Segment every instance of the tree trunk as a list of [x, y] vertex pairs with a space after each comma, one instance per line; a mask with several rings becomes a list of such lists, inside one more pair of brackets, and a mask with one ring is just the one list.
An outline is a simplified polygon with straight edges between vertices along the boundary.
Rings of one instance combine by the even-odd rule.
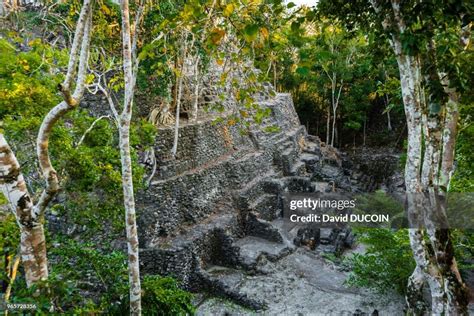
[[195, 85], [194, 95], [193, 106], [191, 116], [191, 121], [195, 122], [196, 121], [197, 121], [198, 112], [199, 94], [199, 81], [200, 83], [199, 76], [199, 70], [200, 56], [196, 56], [195, 71], [195, 81], [194, 79]]
[[[409, 281], [407, 292], [407, 303], [411, 312], [415, 314], [422, 314], [426, 312], [426, 305], [422, 300], [421, 290], [425, 281], [429, 285], [431, 294], [431, 313], [435, 315], [442, 315], [467, 314], [467, 305], [468, 301], [465, 286], [462, 281], [454, 257], [454, 250], [451, 243], [449, 230], [444, 227], [445, 221], [445, 192], [449, 183], [450, 176], [439, 170], [441, 152], [448, 168], [452, 171], [452, 163], [454, 156], [455, 126], [457, 122], [452, 115], [446, 114], [447, 121], [443, 123], [440, 119], [440, 115], [427, 114], [428, 110], [422, 89], [421, 66], [418, 57], [405, 54], [398, 34], [394, 32], [391, 39], [391, 44], [395, 53], [400, 73], [400, 80], [408, 130], [408, 139], [407, 160], [405, 168], [405, 180], [407, 195], [407, 209], [411, 227], [409, 231], [410, 242], [417, 267]], [[392, 2], [395, 19], [401, 34], [405, 27], [404, 23], [401, 19], [400, 8], [397, 2]], [[441, 130], [443, 125], [450, 131], [442, 133], [448, 136], [449, 140], [442, 144], [441, 139]], [[441, 177], [441, 182], [436, 178]], [[438, 184], [444, 183], [444, 187]]]
[[278, 91], [277, 84], [277, 74], [276, 61], [274, 61], [272, 62], [273, 66], [273, 83], [275, 91]]
[[122, 166], [122, 182], [124, 198], [126, 231], [128, 250], [129, 282], [130, 284], [130, 315], [141, 315], [141, 290], [139, 264], [139, 247], [137, 231], [136, 218], [132, 171], [132, 166], [130, 150], [130, 129], [130, 122], [123, 122], [119, 129], [121, 162]]
[[387, 111], [387, 127], [388, 131], [392, 131], [393, 127], [392, 129], [391, 118], [390, 111]]
[[331, 142], [331, 146], [334, 146], [335, 137], [336, 123], [336, 114], [337, 106], [333, 106], [332, 121], [332, 131]]
[[175, 157], [177, 152], [178, 143], [179, 135], [179, 129], [180, 113], [180, 109], [182, 90], [182, 74], [178, 79], [178, 89], [176, 105], [175, 123], [174, 134], [173, 146], [171, 152], [173, 157]]
[[328, 107], [327, 110], [326, 127], [326, 144], [329, 145], [330, 143], [330, 128], [331, 116], [330, 107]]
[[16, 157], [12, 151], [3, 135], [0, 132], [0, 183], [3, 195], [7, 198], [11, 209], [15, 216], [20, 229], [20, 248], [22, 260], [26, 275], [25, 277], [28, 287], [37, 282], [48, 278], [48, 267], [46, 251], [46, 247], [43, 224], [39, 216], [35, 213], [35, 209], [28, 191]]
[[173, 146], [171, 152], [174, 158], [176, 156], [179, 136], [180, 107], [181, 103], [182, 90], [185, 60], [187, 51], [187, 41], [183, 33], [184, 47], [182, 53], [181, 59], [178, 63], [180, 70], [179, 75], [177, 78], [177, 88], [176, 111], [175, 124], [174, 137]]
[[35, 226], [31, 227], [24, 225], [20, 225], [20, 248], [22, 261], [25, 271], [25, 277], [28, 287], [41, 280], [46, 280], [48, 277], [48, 266], [44, 228], [42, 223], [35, 223]]
[[[40, 168], [46, 183], [46, 187], [40, 196], [38, 202], [34, 205], [28, 191], [17, 160], [2, 133], [0, 136], [0, 185], [5, 196], [9, 201], [11, 209], [15, 216], [20, 229], [20, 251], [25, 273], [26, 282], [28, 287], [41, 280], [48, 279], [48, 268], [44, 228], [42, 223], [45, 210], [56, 194], [59, 189], [59, 183], [56, 171], [52, 165], [49, 154], [49, 138], [55, 124], [67, 113], [77, 107], [83, 95], [89, 55], [90, 32], [92, 27], [92, 16], [91, 1], [85, 0], [82, 6], [79, 18], [77, 22], [66, 75], [64, 81], [59, 87], [64, 100], [50, 110], [43, 120], [39, 130], [36, 142], [36, 147]], [[71, 85], [73, 78], [77, 72], [74, 92], [71, 94]]]
[[[128, 0], [121, 0], [122, 22], [122, 34], [123, 68], [125, 85], [124, 86], [124, 104], [123, 111], [119, 120], [119, 140], [122, 170], [122, 182], [124, 198], [126, 231], [128, 251], [129, 282], [130, 286], [130, 315], [141, 315], [141, 289], [139, 263], [139, 247], [137, 231], [135, 205], [133, 185], [132, 166], [130, 148], [130, 126], [132, 115], [134, 90], [136, 78], [136, 69], [133, 73], [132, 58], [132, 53], [135, 57], [137, 52], [132, 52], [131, 31], [130, 27], [129, 6]], [[135, 25], [136, 30], [139, 25]], [[134, 38], [134, 43], [136, 42], [136, 38]], [[138, 63], [137, 59], [133, 61]], [[133, 49], [136, 49], [135, 44]]]

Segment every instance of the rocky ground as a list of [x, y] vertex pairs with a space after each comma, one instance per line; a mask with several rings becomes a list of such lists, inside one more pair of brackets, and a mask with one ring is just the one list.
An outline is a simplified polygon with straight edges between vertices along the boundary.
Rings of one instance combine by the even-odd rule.
[[318, 253], [305, 248], [299, 248], [295, 251], [277, 262], [272, 262], [265, 259], [259, 262], [258, 273], [251, 275], [245, 274], [241, 271], [232, 271], [232, 269], [223, 269], [219, 272], [222, 278], [232, 279], [239, 291], [258, 301], [264, 301], [267, 305], [265, 310], [255, 311], [247, 309], [228, 301], [213, 297], [212, 298], [200, 297], [197, 303], [198, 307], [197, 315], [253, 315], [257, 314], [270, 315], [404, 315], [404, 298], [396, 294], [381, 296], [362, 289], [349, 287], [344, 284], [348, 274], [334, 264], [323, 257]]

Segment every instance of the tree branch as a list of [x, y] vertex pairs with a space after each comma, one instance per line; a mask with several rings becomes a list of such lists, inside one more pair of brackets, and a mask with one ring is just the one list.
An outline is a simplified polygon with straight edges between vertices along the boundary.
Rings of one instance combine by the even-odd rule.
[[63, 83], [63, 89], [69, 90], [72, 80], [73, 75], [76, 67], [77, 61], [78, 50], [84, 33], [84, 26], [88, 19], [89, 14], [89, 10], [91, 6], [91, 0], [84, 0], [80, 15], [76, 25], [75, 35], [74, 38], [70, 53], [70, 57], [68, 65], [66, 77]]
[[82, 8], [80, 17], [84, 17], [85, 20], [79, 20], [71, 52], [74, 53], [70, 58], [69, 66], [74, 68], [77, 60], [77, 49], [74, 45], [82, 40], [78, 72], [74, 94], [71, 97], [70, 90], [70, 77], [73, 72], [71, 68], [68, 69], [68, 74], [65, 80], [61, 86], [61, 91], [65, 99], [50, 111], [43, 120], [37, 138], [37, 153], [40, 167], [46, 182], [46, 188], [42, 193], [39, 200], [34, 209], [35, 216], [41, 216], [44, 212], [47, 206], [59, 189], [59, 183], [57, 173], [51, 162], [49, 152], [49, 140], [50, 134], [56, 122], [68, 112], [77, 106], [85, 88], [85, 81], [89, 52], [88, 54], [89, 47], [92, 18], [90, 1], [86, 0]]
[[132, 48], [131, 44], [130, 27], [129, 6], [128, 1], [121, 1], [122, 25], [123, 64], [124, 80], [124, 106], [122, 112], [122, 119], [129, 121], [131, 119], [132, 109], [132, 101], [133, 97], [134, 85], [132, 63]]
[[110, 119], [110, 115], [103, 115], [105, 116], [101, 116], [95, 120], [93, 122], [90, 126], [84, 133], [80, 139], [76, 146], [77, 147], [81, 146], [81, 145], [83, 142], [88, 133], [90, 133], [94, 127], [100, 120], [105, 119], [105, 118]]

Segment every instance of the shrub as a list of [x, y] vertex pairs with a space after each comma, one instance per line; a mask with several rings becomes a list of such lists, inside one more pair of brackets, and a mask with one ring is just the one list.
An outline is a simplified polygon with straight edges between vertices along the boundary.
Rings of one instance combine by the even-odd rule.
[[194, 314], [195, 309], [192, 303], [193, 295], [179, 288], [175, 279], [168, 277], [162, 277], [154, 275], [144, 277], [142, 288], [143, 292], [142, 301], [143, 310], [148, 315], [181, 315]]
[[[98, 250], [99, 246], [89, 243], [81, 243], [69, 240], [50, 251], [50, 255], [53, 269], [48, 280], [36, 284], [27, 290], [25, 280], [21, 277], [15, 282], [11, 303], [30, 303], [36, 305], [38, 314], [49, 314], [53, 312], [76, 315], [102, 313], [109, 315], [129, 315], [129, 291], [127, 261], [125, 253], [116, 251]], [[173, 278], [152, 275], [143, 277], [142, 286], [142, 306], [144, 315], [190, 315], [194, 313], [194, 307], [192, 303], [192, 294], [179, 288], [177, 282]]]
[[394, 231], [387, 229], [370, 228], [368, 229], [358, 229], [359, 241], [367, 245], [367, 252], [364, 254], [354, 254], [353, 257], [348, 259], [353, 269], [349, 276], [347, 283], [350, 285], [370, 288], [378, 292], [384, 293], [394, 289], [401, 294], [405, 293], [408, 279], [415, 267], [415, 263], [413, 259], [407, 231], [403, 230]]

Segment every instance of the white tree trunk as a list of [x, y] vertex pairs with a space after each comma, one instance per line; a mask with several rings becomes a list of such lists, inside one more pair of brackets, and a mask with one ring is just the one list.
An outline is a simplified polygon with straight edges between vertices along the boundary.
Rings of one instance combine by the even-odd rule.
[[119, 129], [120, 149], [122, 172], [122, 183], [124, 198], [125, 214], [126, 230], [128, 253], [129, 278], [130, 290], [130, 315], [141, 315], [141, 290], [139, 264], [139, 246], [136, 221], [136, 213], [135, 206], [133, 182], [132, 165], [130, 149], [130, 122], [124, 122], [124, 120]]
[[[130, 288], [129, 294], [130, 298], [130, 315], [141, 315], [141, 289], [139, 263], [139, 247], [137, 231], [135, 203], [134, 196], [132, 166], [130, 147], [130, 127], [132, 115], [134, 90], [136, 79], [136, 68], [134, 74], [132, 55], [136, 56], [136, 52], [131, 50], [136, 50], [136, 33], [134, 39], [132, 48], [129, 8], [128, 0], [121, 0], [122, 26], [122, 41], [123, 63], [123, 69], [125, 85], [124, 88], [124, 104], [122, 113], [119, 119], [119, 141], [122, 169], [122, 182], [124, 199], [126, 232], [128, 251], [129, 282]], [[135, 32], [137, 32], [139, 18], [136, 19]], [[138, 60], [135, 58], [136, 67], [138, 66]], [[140, 8], [137, 14], [137, 18], [140, 11], [144, 8]]]
[[16, 157], [9, 146], [3, 134], [0, 133], [0, 184], [3, 194], [8, 200], [10, 208], [15, 216], [20, 229], [20, 248], [21, 256], [26, 275], [25, 277], [28, 287], [41, 280], [48, 279], [48, 268], [44, 230], [40, 216], [34, 212], [34, 206], [27, 188]]
[[[425, 282], [429, 285], [431, 294], [431, 315], [450, 315], [467, 314], [467, 293], [458, 271], [448, 229], [438, 226], [444, 223], [434, 221], [445, 216], [444, 198], [439, 198], [447, 189], [451, 172], [454, 157], [455, 127], [457, 120], [456, 111], [451, 111], [448, 103], [445, 123], [441, 121], [439, 116], [427, 116], [428, 110], [422, 89], [421, 66], [418, 57], [409, 55], [403, 51], [400, 36], [406, 29], [399, 1], [392, 0], [392, 16], [387, 16], [383, 24], [384, 28], [391, 33], [391, 44], [397, 59], [408, 131], [408, 140], [407, 159], [405, 169], [405, 181], [407, 196], [407, 210], [411, 227], [409, 231], [410, 242], [417, 267], [410, 278], [407, 293], [407, 301], [411, 314], [426, 314], [426, 306], [422, 296], [422, 289]], [[376, 13], [382, 12], [376, 0], [371, 0]], [[446, 160], [446, 170], [439, 170], [440, 160]], [[441, 131], [444, 125], [443, 142], [441, 142]], [[456, 98], [451, 94], [450, 101]], [[426, 150], [423, 154], [423, 144]], [[444, 183], [444, 188], [438, 184]]]
[[194, 90], [194, 97], [192, 110], [191, 117], [191, 121], [195, 122], [196, 121], [197, 121], [198, 112], [199, 98], [199, 86], [200, 82], [199, 75], [199, 69], [200, 57], [199, 54], [196, 58], [195, 67], [195, 77], [194, 81], [195, 85]]
[[173, 146], [171, 152], [172, 156], [175, 157], [177, 152], [178, 143], [179, 135], [179, 131], [180, 113], [180, 109], [182, 90], [182, 79], [181, 75], [178, 79], [178, 90], [176, 104], [175, 122], [174, 135]]
[[182, 92], [183, 81], [185, 61], [187, 52], [187, 41], [185, 35], [183, 34], [184, 45], [181, 56], [181, 60], [177, 63], [180, 66], [179, 77], [177, 77], [177, 83], [178, 87], [176, 103], [175, 127], [174, 133], [174, 137], [173, 146], [171, 152], [174, 158], [176, 156], [178, 144], [179, 134], [180, 109]]
[[[77, 23], [67, 71], [66, 77], [60, 88], [64, 101], [52, 108], [43, 120], [37, 138], [36, 146], [39, 163], [46, 185], [37, 203], [33, 204], [27, 189], [17, 160], [2, 134], [0, 134], [0, 184], [15, 216], [20, 229], [20, 248], [22, 261], [25, 269], [25, 278], [28, 287], [41, 280], [47, 279], [48, 275], [47, 256], [45, 243], [44, 228], [42, 223], [45, 210], [59, 189], [59, 184], [57, 173], [51, 163], [49, 153], [49, 140], [50, 134], [56, 123], [60, 119], [68, 112], [76, 108], [83, 96], [89, 53], [90, 33], [92, 25], [92, 16], [91, 1], [85, 0], [82, 7]], [[71, 94], [71, 83], [75, 74], [78, 60], [77, 75], [74, 93]]]
[[331, 130], [330, 132], [331, 112], [329, 106], [328, 106], [327, 110], [326, 127], [326, 144], [328, 145], [330, 144], [330, 140]]

